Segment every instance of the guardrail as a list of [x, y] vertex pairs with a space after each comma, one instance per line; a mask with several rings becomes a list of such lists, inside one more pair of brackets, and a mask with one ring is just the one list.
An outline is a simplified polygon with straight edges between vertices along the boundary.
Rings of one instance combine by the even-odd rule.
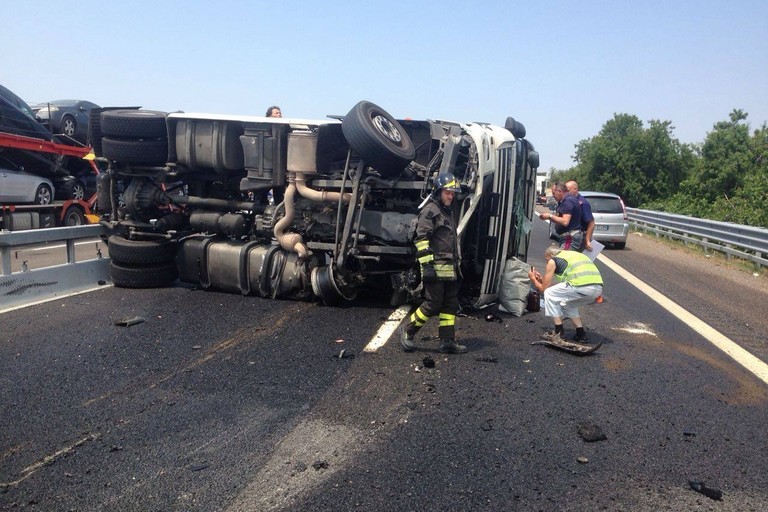
[[728, 258], [732, 256], [753, 262], [757, 265], [768, 266], [768, 229], [731, 223], [708, 220], [682, 215], [632, 208], [627, 208], [628, 218], [633, 227], [645, 231], [649, 231], [661, 236], [665, 236], [717, 251], [725, 253]]
[[[0, 231], [0, 312], [7, 311], [33, 303], [58, 298], [62, 296], [86, 292], [105, 285], [109, 282], [109, 258], [100, 257], [77, 262], [75, 255], [75, 241], [105, 235], [105, 228], [100, 225], [79, 226], [16, 231]], [[38, 269], [12, 272], [11, 266], [13, 251], [21, 247], [46, 242], [64, 242], [66, 246], [66, 263]]]

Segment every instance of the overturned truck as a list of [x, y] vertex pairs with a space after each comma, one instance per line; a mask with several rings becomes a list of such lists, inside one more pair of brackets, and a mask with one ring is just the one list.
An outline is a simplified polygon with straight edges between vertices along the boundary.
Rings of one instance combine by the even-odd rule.
[[127, 110], [103, 111], [92, 135], [108, 168], [98, 183], [99, 204], [112, 205], [102, 221], [108, 228], [111, 277], [116, 287], [164, 287], [177, 279], [197, 286], [266, 297], [310, 300], [318, 298], [328, 305], [353, 300], [361, 291], [387, 297], [394, 306], [416, 298], [422, 290], [412, 242], [418, 213], [432, 191], [439, 172], [451, 171], [463, 184], [454, 207], [460, 240], [462, 296], [467, 303], [478, 307], [496, 300], [500, 277], [508, 258], [526, 259], [534, 204], [538, 154], [526, 139], [524, 125], [508, 117], [504, 128], [484, 123], [463, 124], [431, 120], [397, 120], [372, 102], [360, 101], [347, 115], [318, 120]]

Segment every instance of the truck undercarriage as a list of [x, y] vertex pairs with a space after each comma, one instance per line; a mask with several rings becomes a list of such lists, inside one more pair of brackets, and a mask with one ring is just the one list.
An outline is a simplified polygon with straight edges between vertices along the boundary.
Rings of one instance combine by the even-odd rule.
[[526, 259], [539, 155], [525, 138], [525, 127], [509, 117], [504, 128], [480, 123], [462, 124], [439, 121], [396, 120], [378, 106], [363, 100], [341, 119], [315, 120], [117, 110], [102, 113], [100, 147], [108, 168], [98, 182], [99, 204], [112, 205], [102, 222], [110, 228], [111, 277], [116, 285], [130, 287], [164, 286], [178, 279], [198, 286], [275, 298], [320, 299], [327, 305], [354, 299], [360, 293], [388, 294], [393, 305], [416, 298], [422, 290], [412, 242], [418, 212], [433, 191], [433, 181], [441, 171], [451, 171], [463, 184], [455, 210], [460, 240], [463, 296], [476, 307], [495, 301], [501, 271], [508, 258]]

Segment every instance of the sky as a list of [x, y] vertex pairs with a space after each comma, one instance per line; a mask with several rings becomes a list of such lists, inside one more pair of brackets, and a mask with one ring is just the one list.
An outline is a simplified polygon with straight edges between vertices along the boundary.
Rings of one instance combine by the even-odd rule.
[[152, 110], [264, 116], [267, 106], [279, 104], [285, 117], [321, 119], [347, 113], [360, 99], [374, 102], [397, 118], [479, 121], [502, 125], [509, 115], [526, 125], [528, 139], [540, 153], [541, 169], [573, 167], [574, 145], [598, 134], [604, 123], [620, 112], [637, 116], [647, 128], [649, 120], [671, 121], [674, 137], [685, 143], [702, 143], [716, 122], [725, 121], [732, 110], [743, 109], [753, 130], [768, 121], [768, 0], [697, 1], [687, 0], [610, 1], [416, 0], [274, 0], [98, 1], [0, 0], [0, 83], [32, 104], [60, 99], [85, 99], [103, 106], [139, 105]]

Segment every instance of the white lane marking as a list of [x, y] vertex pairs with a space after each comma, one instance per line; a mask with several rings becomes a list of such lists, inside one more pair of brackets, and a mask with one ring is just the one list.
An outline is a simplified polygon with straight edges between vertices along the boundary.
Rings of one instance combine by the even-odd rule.
[[369, 342], [364, 349], [364, 352], [376, 352], [378, 348], [382, 347], [388, 340], [398, 327], [400, 323], [406, 316], [410, 310], [410, 306], [404, 305], [393, 311], [388, 318]]
[[712, 327], [707, 324], [633, 275], [601, 253], [598, 259], [646, 295], [695, 331], [765, 383], [768, 384], [768, 365]]

